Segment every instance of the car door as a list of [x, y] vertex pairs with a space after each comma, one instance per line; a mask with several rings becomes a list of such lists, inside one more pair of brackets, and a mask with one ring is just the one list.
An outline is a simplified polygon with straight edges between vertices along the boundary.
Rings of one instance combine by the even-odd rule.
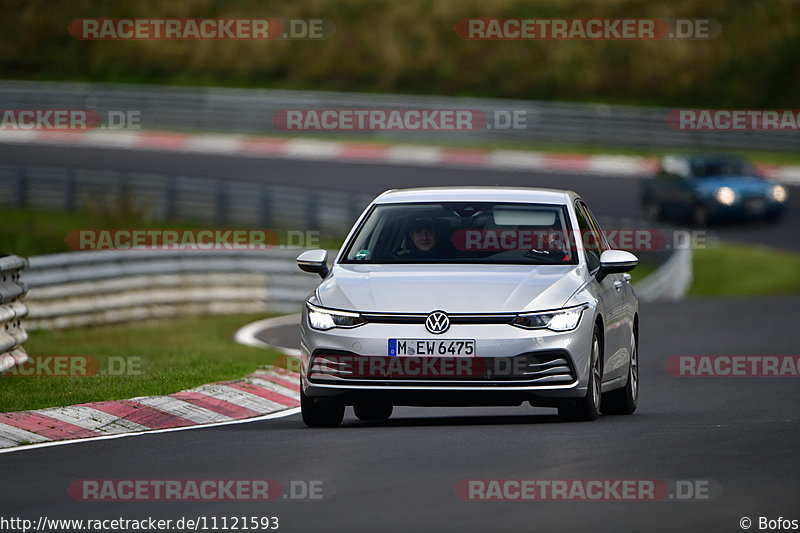
[[[625, 340], [630, 338], [626, 331], [631, 326], [626, 326], [628, 319], [626, 315], [626, 293], [629, 289], [627, 280], [624, 274], [609, 274], [600, 283], [595, 279], [591, 282], [597, 284], [600, 297], [603, 305], [604, 335], [604, 353], [603, 382], [608, 381], [622, 376], [627, 370], [628, 353]], [[586, 231], [591, 232], [593, 238], [584, 240], [584, 247], [590, 267], [594, 269], [595, 264], [599, 267], [601, 253], [609, 248], [607, 240], [598, 223], [585, 203], [578, 201], [577, 208], [579, 226], [586, 226]], [[584, 228], [581, 227], [581, 234], [584, 235]]]

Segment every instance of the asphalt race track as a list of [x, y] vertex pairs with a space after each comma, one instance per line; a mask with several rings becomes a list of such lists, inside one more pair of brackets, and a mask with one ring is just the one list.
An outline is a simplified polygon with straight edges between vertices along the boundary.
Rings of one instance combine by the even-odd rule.
[[[373, 424], [358, 421], [349, 409], [342, 428], [308, 430], [297, 415], [266, 421], [41, 448], [0, 455], [0, 515], [30, 518], [170, 518], [208, 516], [278, 516], [281, 531], [722, 531], [741, 531], [740, 518], [748, 516], [758, 530], [758, 517], [799, 519], [797, 499], [800, 489], [799, 378], [674, 377], [667, 372], [664, 362], [673, 355], [797, 355], [800, 340], [797, 317], [800, 297], [780, 297], [699, 299], [641, 305], [640, 406], [633, 416], [604, 416], [592, 423], [564, 422], [551, 410], [529, 408], [397, 408], [389, 423]], [[388, 188], [435, 184], [488, 184], [546, 186], [577, 189], [599, 215], [639, 216], [637, 180], [562, 174], [497, 172], [421, 167], [258, 159], [67, 148], [34, 148], [0, 144], [0, 161], [155, 171], [260, 180], [378, 192]], [[277, 479], [285, 488], [292, 481], [322, 481], [323, 501], [227, 502], [78, 502], [68, 494], [69, 484], [78, 479], [202, 479]], [[710, 485], [710, 500], [614, 502], [463, 501], [454, 493], [457, 482], [470, 479], [609, 480], [693, 480]], [[718, 230], [723, 238], [800, 249], [795, 231], [800, 225], [800, 190], [792, 188], [789, 216], [779, 228], [734, 226]], [[260, 333], [262, 340], [290, 347], [297, 346], [295, 325]]]
[[[639, 180], [632, 178], [614, 178], [564, 172], [513, 172], [493, 170], [357, 163], [259, 158], [160, 152], [147, 152], [98, 148], [54, 146], [43, 147], [0, 143], [0, 160], [5, 164], [29, 164], [181, 174], [202, 177], [245, 180], [379, 194], [386, 189], [438, 185], [496, 185], [545, 187], [576, 190], [597, 214], [642, 218], [639, 202]], [[800, 239], [795, 228], [800, 228], [800, 187], [789, 187], [788, 212], [783, 222], [776, 227], [763, 224], [733, 225], [712, 228], [721, 238], [796, 250], [800, 250]]]
[[[298, 415], [270, 421], [68, 445], [0, 455], [0, 507], [4, 516], [67, 518], [128, 518], [214, 515], [279, 516], [282, 531], [738, 531], [741, 517], [796, 517], [800, 478], [798, 416], [799, 391], [795, 378], [684, 378], [670, 376], [664, 362], [671, 355], [736, 355], [797, 353], [796, 313], [800, 298], [777, 297], [752, 299], [714, 299], [643, 305], [640, 356], [642, 392], [639, 410], [632, 416], [604, 416], [592, 423], [561, 422], [554, 410], [529, 408], [398, 408], [387, 425], [373, 425], [356, 420], [350, 411], [340, 429], [305, 429]], [[77, 502], [66, 492], [73, 479], [145, 479], [256, 478], [323, 481], [324, 501], [278, 501], [265, 503]], [[456, 482], [467, 479], [648, 479], [709, 481], [713, 498], [708, 500], [637, 502], [464, 502], [454, 494]], [[291, 327], [272, 335], [288, 345], [294, 337]]]

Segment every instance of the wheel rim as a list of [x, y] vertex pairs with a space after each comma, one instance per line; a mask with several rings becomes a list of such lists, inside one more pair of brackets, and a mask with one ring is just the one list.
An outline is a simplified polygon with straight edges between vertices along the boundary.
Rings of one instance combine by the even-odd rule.
[[631, 387], [632, 397], [635, 402], [638, 397], [638, 349], [636, 345], [636, 340], [634, 337], [634, 346], [631, 359], [630, 366], [630, 373]]
[[592, 381], [593, 386], [592, 397], [593, 405], [599, 409], [601, 390], [601, 376], [599, 360], [599, 340], [595, 337], [592, 344]]

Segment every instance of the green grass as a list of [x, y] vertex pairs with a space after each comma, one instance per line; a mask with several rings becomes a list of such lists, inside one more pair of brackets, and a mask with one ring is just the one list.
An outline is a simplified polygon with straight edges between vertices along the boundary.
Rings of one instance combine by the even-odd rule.
[[689, 296], [746, 296], [796, 294], [800, 293], [800, 254], [762, 247], [725, 243], [715, 247], [694, 251], [693, 266], [694, 278]]
[[49, 331], [32, 331], [25, 347], [30, 356], [61, 355], [90, 355], [98, 358], [100, 370], [107, 368], [108, 357], [130, 357], [141, 366], [141, 375], [99, 375], [83, 377], [49, 376], [28, 377], [0, 375], [0, 412], [16, 411], [68, 405], [94, 401], [123, 399], [148, 395], [164, 395], [211, 382], [241, 378], [262, 365], [270, 364], [279, 355], [277, 351], [260, 349], [236, 344], [231, 337], [238, 328], [247, 323], [265, 317], [261, 315], [230, 315], [232, 316], [173, 319], [146, 323], [101, 326]]
[[639, 263], [635, 269], [630, 272], [631, 276], [631, 280], [633, 284], [640, 282], [655, 271], [657, 269], [658, 265], [642, 262], [641, 259]]

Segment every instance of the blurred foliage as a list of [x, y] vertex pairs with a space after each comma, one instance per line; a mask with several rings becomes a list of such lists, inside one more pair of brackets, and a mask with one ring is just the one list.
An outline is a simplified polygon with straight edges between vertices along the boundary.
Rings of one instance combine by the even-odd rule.
[[[171, 1], [73, 0], [59, 3], [48, 0], [4, 0], [0, 49], [1, 77], [16, 79], [69, 80], [458, 95], [712, 107], [794, 107], [800, 79], [800, 2], [789, 0], [677, 0], [659, 3], [642, 0], [492, 0], [398, 0], [271, 0], [177, 0]], [[72, 19], [85, 17], [227, 17], [326, 18], [336, 23], [336, 35], [325, 41], [81, 41], [71, 38], [66, 28]], [[452, 30], [457, 20], [470, 17], [555, 18], [615, 17], [713, 18], [722, 24], [722, 35], [712, 40], [652, 41], [463, 41]]]

